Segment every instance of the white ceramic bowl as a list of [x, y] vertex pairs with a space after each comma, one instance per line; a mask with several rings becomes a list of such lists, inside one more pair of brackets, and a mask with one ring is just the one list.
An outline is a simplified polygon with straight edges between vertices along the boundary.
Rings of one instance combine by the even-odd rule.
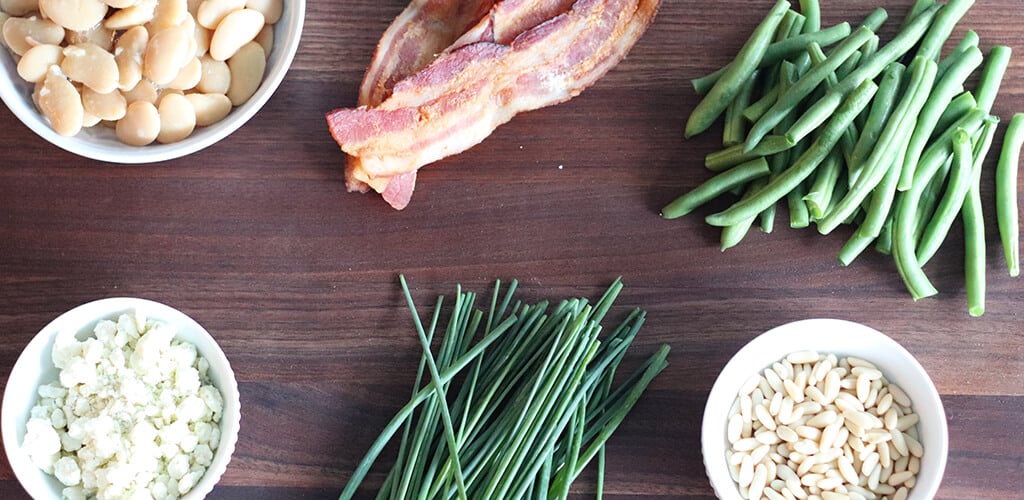
[[178, 332], [175, 338], [185, 340], [195, 345], [199, 353], [210, 362], [209, 377], [222, 393], [224, 404], [221, 423], [221, 440], [210, 466], [202, 478], [184, 498], [191, 500], [199, 500], [209, 493], [225, 471], [236, 445], [240, 422], [240, 408], [238, 388], [233, 372], [223, 352], [209, 333], [200, 325], [182, 312], [157, 302], [136, 298], [107, 298], [84, 304], [61, 315], [41, 330], [28, 344], [14, 365], [4, 392], [0, 417], [0, 428], [6, 455], [17, 478], [25, 490], [35, 499], [60, 498], [63, 487], [57, 479], [36, 467], [21, 447], [30, 411], [38, 399], [37, 389], [40, 385], [58, 380], [58, 369], [52, 364], [51, 353], [55, 337], [59, 331], [73, 330], [79, 340], [90, 337], [97, 322], [104, 319], [116, 320], [121, 314], [141, 311], [149, 318], [162, 321], [175, 327]]
[[909, 352], [889, 337], [864, 325], [836, 319], [810, 319], [782, 325], [760, 335], [737, 352], [721, 372], [712, 389], [704, 413], [702, 427], [702, 451], [707, 474], [718, 498], [725, 500], [741, 500], [738, 488], [730, 475], [726, 461], [726, 428], [728, 413], [741, 387], [749, 377], [795, 351], [808, 350], [862, 358], [876, 364], [890, 382], [899, 385], [912, 400], [914, 411], [920, 415], [919, 431], [924, 451], [916, 484], [910, 491], [909, 500], [923, 500], [933, 498], [941, 482], [948, 454], [948, 440], [946, 416], [938, 393], [924, 369]]
[[268, 59], [263, 81], [255, 94], [244, 104], [235, 108], [221, 121], [206, 127], [199, 127], [187, 138], [177, 143], [165, 144], [154, 143], [141, 147], [128, 146], [118, 141], [112, 129], [100, 126], [84, 129], [73, 137], [65, 137], [54, 132], [46, 119], [35, 107], [31, 97], [35, 85], [23, 80], [17, 75], [15, 57], [7, 48], [0, 45], [0, 65], [2, 69], [0, 76], [0, 97], [11, 111], [28, 127], [41, 137], [60, 148], [84, 157], [112, 163], [132, 164], [153, 163], [182, 157], [201, 150], [214, 144], [241, 127], [258, 112], [278, 88], [290, 66], [300, 41], [305, 11], [305, 0], [285, 0], [282, 17], [275, 25], [273, 49]]

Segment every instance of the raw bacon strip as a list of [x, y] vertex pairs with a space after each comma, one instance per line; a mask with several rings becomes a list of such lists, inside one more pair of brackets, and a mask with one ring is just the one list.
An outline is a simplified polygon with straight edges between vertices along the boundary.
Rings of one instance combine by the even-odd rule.
[[372, 183], [380, 179], [414, 171], [424, 165], [472, 147], [517, 113], [565, 101], [576, 95], [603, 75], [621, 60], [646, 29], [656, 12], [661, 0], [578, 0], [571, 10], [519, 35], [510, 46], [484, 42], [467, 45], [441, 56], [424, 70], [397, 84], [391, 97], [375, 108], [339, 109], [327, 115], [331, 132], [344, 151], [361, 159], [361, 167], [352, 173], [356, 179]]

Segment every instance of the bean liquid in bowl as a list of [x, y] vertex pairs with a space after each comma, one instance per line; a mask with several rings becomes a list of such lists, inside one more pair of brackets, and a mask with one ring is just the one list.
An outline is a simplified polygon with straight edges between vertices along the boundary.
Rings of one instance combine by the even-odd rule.
[[197, 127], [213, 125], [255, 94], [262, 81], [274, 38], [274, 26], [282, 15], [284, 0], [3, 0], [0, 4], [3, 43], [16, 61], [18, 77], [34, 87], [32, 102], [56, 133], [67, 138], [91, 127], [110, 127], [120, 142], [134, 147], [154, 143], [174, 143], [189, 137]]
[[789, 354], [748, 379], [742, 386], [728, 414], [726, 460], [733, 480], [744, 498], [788, 499], [815, 496], [823, 500], [842, 499], [906, 499], [915, 484], [925, 450], [920, 441], [917, 415], [908, 396], [899, 386], [890, 383], [879, 369], [869, 361], [855, 357], [841, 357], [809, 350]]

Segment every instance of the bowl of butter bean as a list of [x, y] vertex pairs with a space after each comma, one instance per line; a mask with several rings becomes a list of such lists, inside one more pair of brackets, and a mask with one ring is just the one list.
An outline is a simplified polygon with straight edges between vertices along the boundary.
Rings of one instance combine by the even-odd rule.
[[298, 46], [304, 20], [305, 0], [1, 0], [0, 5], [0, 64], [4, 68], [0, 83], [0, 98], [28, 128], [54, 145], [84, 157], [112, 163], [151, 163], [178, 158], [211, 146], [244, 125], [264, 106], [284, 79]]
[[722, 500], [816, 498], [824, 500], [855, 499], [923, 500], [934, 498], [941, 482], [948, 453], [947, 422], [941, 399], [926, 371], [910, 352], [885, 334], [861, 324], [835, 319], [809, 319], [781, 325], [758, 336], [737, 352], [725, 366], [713, 386], [706, 405], [702, 425], [702, 452], [707, 475], [717, 496]]

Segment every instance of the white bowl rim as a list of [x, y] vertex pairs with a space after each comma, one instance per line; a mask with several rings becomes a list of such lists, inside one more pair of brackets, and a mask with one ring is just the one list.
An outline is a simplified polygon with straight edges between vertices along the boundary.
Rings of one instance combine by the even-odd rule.
[[[147, 299], [132, 297], [109, 297], [81, 304], [63, 313], [43, 327], [28, 343], [13, 366], [2, 399], [0, 430], [6, 456], [16, 477], [26, 492], [36, 498], [44, 498], [51, 493], [51, 489], [38, 487], [38, 481], [27, 481], [30, 476], [50, 478], [22, 455], [19, 436], [23, 434], [22, 423], [27, 414], [8, 415], [18, 409], [12, 409], [15, 402], [10, 381], [16, 380], [20, 373], [26, 371], [33, 373], [38, 370], [38, 357], [33, 358], [30, 354], [43, 355], [59, 330], [72, 327], [80, 337], [85, 332], [92, 333], [92, 328], [99, 320], [113, 318], [122, 313], [139, 310], [144, 311], [148, 317], [166, 321], [182, 331], [183, 327], [209, 338], [211, 342], [200, 354], [210, 362], [210, 377], [218, 377], [217, 384], [224, 401], [221, 425], [222, 435], [212, 463], [198, 483], [182, 499], [187, 500], [198, 500], [206, 496], [219, 481], [234, 453], [240, 428], [240, 401], [238, 385], [228, 360], [220, 346], [204, 327], [182, 311], [162, 303]], [[36, 385], [27, 390], [35, 393]]]
[[[121, 164], [137, 164], [154, 163], [176, 159], [198, 152], [220, 141], [246, 124], [266, 103], [274, 94], [289, 70], [299, 45], [305, 17], [305, 0], [288, 0], [282, 17], [275, 26], [273, 53], [267, 62], [280, 59], [274, 70], [267, 73], [256, 92], [247, 102], [233, 109], [222, 124], [199, 128], [189, 137], [177, 143], [165, 144], [154, 143], [143, 147], [133, 147], [121, 144], [89, 143], [83, 138], [91, 132], [84, 130], [74, 137], [64, 137], [55, 132], [29, 99], [14, 97], [23, 95], [24, 90], [16, 75], [0, 76], [0, 98], [14, 115], [26, 126], [49, 143], [73, 154], [98, 161]], [[4, 65], [10, 68], [13, 64], [12, 56], [6, 47], [0, 47], [0, 57], [5, 57]], [[276, 54], [277, 50], [283, 51], [281, 57]], [[281, 38], [285, 43], [279, 45]], [[289, 28], [280, 30], [276, 27]]]
[[[711, 389], [702, 419], [701, 432], [701, 445], [706, 474], [717, 497], [723, 500], [738, 500], [742, 498], [725, 465], [725, 418], [716, 419], [716, 415], [724, 415], [736, 397], [740, 385], [753, 374], [747, 361], [753, 358], [770, 360], [755, 369], [762, 370], [791, 352], [810, 349], [841, 355], [857, 355], [878, 364], [891, 382], [899, 378], [888, 367], [876, 362], [878, 357], [855, 352], [841, 342], [851, 339], [836, 332], [858, 335], [857, 341], [881, 344], [900, 358], [900, 373], [924, 382], [913, 386], [897, 383], [913, 400], [915, 412], [922, 414], [921, 425], [923, 435], [925, 426], [936, 426], [933, 433], [939, 440], [927, 444], [917, 484], [910, 492], [909, 500], [932, 499], [939, 488], [946, 465], [948, 452], [948, 427], [944, 409], [939, 393], [925, 370], [911, 353], [890, 337], [866, 325], [846, 320], [827, 318], [811, 318], [779, 325], [757, 336], [735, 353], [720, 373]], [[839, 345], [838, 349], [804, 344], [793, 347], [779, 339], [802, 333], [801, 340], [807, 340], [807, 329], [813, 329], [816, 340], [824, 345]]]

